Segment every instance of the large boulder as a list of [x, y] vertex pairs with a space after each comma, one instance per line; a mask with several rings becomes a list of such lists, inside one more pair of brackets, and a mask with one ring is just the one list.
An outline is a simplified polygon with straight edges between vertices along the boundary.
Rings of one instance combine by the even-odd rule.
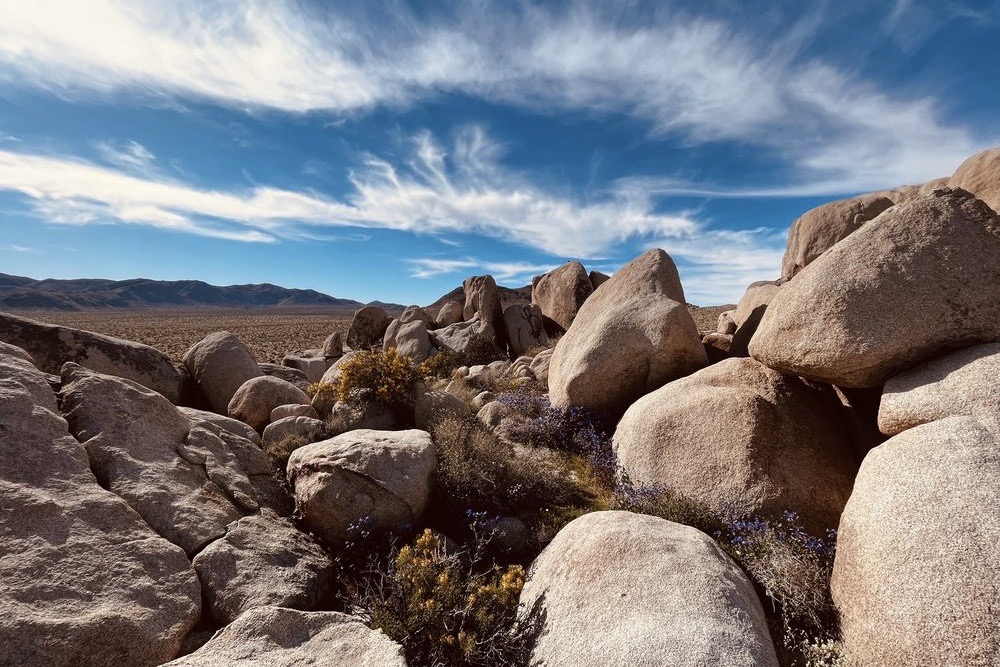
[[167, 663], [164, 667], [304, 667], [308, 665], [322, 665], [326, 667], [408, 667], [401, 648], [378, 630], [372, 630], [359, 619], [336, 612], [305, 612], [273, 606], [253, 609], [219, 632], [207, 643], [195, 652]]
[[274, 376], [263, 376], [248, 380], [235, 392], [228, 406], [228, 413], [231, 418], [245, 422], [257, 431], [262, 432], [269, 422], [272, 410], [277, 407], [290, 404], [309, 405], [311, 399], [304, 391], [287, 381]]
[[229, 403], [236, 392], [246, 381], [263, 375], [251, 352], [234, 334], [225, 331], [210, 334], [190, 348], [183, 357], [184, 366], [191, 374], [214, 411], [224, 415], [228, 413]]
[[952, 416], [966, 415], [985, 420], [1000, 421], [1000, 344], [993, 343], [966, 348], [939, 357], [893, 377], [885, 384], [878, 415], [878, 426], [885, 435], [894, 435], [919, 425]]
[[1000, 664], [1000, 545], [1000, 514], [997, 510], [997, 490], [1000, 486], [1000, 439], [995, 428], [988, 428], [971, 417], [953, 417], [905, 430], [870, 452], [863, 463], [841, 521], [832, 582], [833, 597], [840, 614], [845, 658], [858, 667], [944, 667], [948, 666], [985, 667]]
[[530, 349], [548, 345], [549, 338], [545, 330], [542, 312], [537, 305], [519, 305], [515, 304], [506, 308], [504, 312], [504, 321], [510, 347], [515, 356], [521, 355]]
[[618, 416], [636, 399], [670, 381], [707, 365], [707, 357], [695, 324], [686, 306], [677, 270], [669, 256], [661, 250], [654, 248], [623, 267], [584, 303], [571, 326], [557, 344], [551, 360], [548, 381], [552, 403], [561, 407], [580, 406], [607, 416]]
[[845, 387], [878, 387], [895, 374], [952, 349], [1000, 339], [1000, 218], [981, 201], [961, 190], [942, 190], [893, 207], [880, 216], [877, 224], [866, 224], [825, 253], [784, 286], [769, 305], [749, 347], [751, 356], [779, 371]]
[[436, 464], [435, 448], [428, 433], [420, 430], [392, 431], [354, 430], [333, 438], [297, 449], [292, 453], [287, 466], [288, 479], [293, 488], [297, 507], [309, 529], [332, 546], [343, 542], [351, 524], [365, 517], [371, 517], [376, 527], [395, 528], [414, 524], [423, 514], [429, 495], [432, 475]]
[[406, 324], [418, 321], [423, 322], [427, 329], [434, 329], [434, 320], [426, 310], [419, 306], [411, 305], [405, 309], [399, 318], [399, 323]]
[[500, 354], [496, 332], [490, 324], [477, 318], [470, 321], [463, 321], [432, 332], [430, 338], [437, 349], [460, 355], [467, 355], [471, 350], [495, 349], [497, 354]]
[[311, 382], [305, 372], [299, 369], [285, 365], [266, 363], [259, 363], [260, 369], [265, 375], [283, 380], [295, 386], [304, 392], [308, 391]]
[[441, 306], [436, 317], [436, 328], [443, 328], [459, 322], [463, 321], [464, 317], [464, 306], [456, 301], [448, 301]]
[[731, 313], [731, 317], [737, 328], [741, 327], [761, 306], [767, 306], [779, 291], [783, 281], [758, 281], [750, 284], [733, 311], [726, 311]]
[[779, 515], [786, 510], [798, 511], [807, 527], [817, 530], [836, 527], [841, 512], [850, 495], [856, 466], [846, 431], [841, 427], [836, 397], [828, 390], [817, 389], [794, 377], [782, 375], [749, 358], [727, 359], [662, 387], [635, 402], [623, 416], [613, 437], [613, 446], [623, 470], [634, 484], [665, 487], [718, 509], [724, 506], [742, 516]]
[[261, 514], [245, 517], [229, 525], [225, 536], [210, 544], [195, 557], [192, 563], [204, 588], [213, 617], [224, 623], [231, 623], [246, 611], [257, 607], [276, 606], [307, 610], [315, 609], [331, 580], [333, 563], [316, 541], [298, 530], [289, 520], [267, 511]]
[[385, 332], [391, 321], [389, 315], [381, 308], [377, 306], [367, 306], [358, 310], [354, 316], [347, 335], [347, 345], [354, 350], [361, 350], [371, 348], [381, 344]]
[[1000, 212], [1000, 147], [983, 151], [970, 157], [959, 166], [948, 182], [949, 187], [967, 190], [986, 203], [996, 212]]
[[409, 359], [415, 363], [420, 363], [426, 360], [434, 351], [428, 332], [427, 324], [423, 320], [415, 319], [405, 323], [400, 320], [393, 320], [385, 332], [383, 342], [383, 349], [396, 349], [400, 355]]
[[464, 320], [469, 320], [478, 315], [480, 320], [488, 324], [494, 331], [499, 345], [502, 349], [506, 345], [502, 305], [499, 290], [493, 277], [486, 275], [467, 278], [463, 283], [465, 298], [463, 313]]
[[558, 326], [563, 331], [569, 328], [582, 305], [595, 289], [583, 265], [579, 262], [571, 261], [552, 271], [534, 279], [532, 283], [532, 303], [540, 308], [542, 315]]
[[180, 401], [183, 376], [166, 355], [149, 346], [104, 335], [40, 322], [0, 312], [0, 340], [21, 348], [30, 354], [39, 369], [50, 374], [58, 374], [64, 362], [74, 362], [98, 372], [132, 380], [163, 395], [174, 404]]
[[791, 278], [825, 251], [854, 232], [867, 222], [875, 218], [894, 204], [894, 200], [877, 193], [828, 203], [808, 211], [793, 222], [789, 230], [787, 244], [782, 264], [782, 278]]
[[158, 534], [192, 554], [225, 534], [227, 525], [244, 514], [257, 511], [262, 503], [258, 489], [248, 478], [252, 475], [270, 478], [273, 471], [264, 454], [252, 443], [212, 425], [196, 425], [160, 395], [133, 382], [92, 372], [75, 364], [65, 364], [62, 375], [61, 405], [73, 435], [82, 443], [90, 459], [90, 465], [102, 486], [122, 497]]
[[69, 433], [44, 375], [28, 361], [0, 353], [0, 517], [0, 664], [24, 667], [101, 667], [112, 664], [127, 667], [159, 664], [173, 657], [200, 616], [201, 589], [183, 550], [162, 539], [122, 499], [97, 485], [85, 450]]
[[696, 529], [651, 516], [616, 511], [589, 513], [565, 526], [531, 567], [520, 601], [530, 610], [538, 603], [544, 621], [532, 655], [533, 664], [543, 667], [623, 667], [637, 665], [669, 665], [673, 667], [777, 667], [777, 661], [760, 601], [747, 577], [711, 538]]

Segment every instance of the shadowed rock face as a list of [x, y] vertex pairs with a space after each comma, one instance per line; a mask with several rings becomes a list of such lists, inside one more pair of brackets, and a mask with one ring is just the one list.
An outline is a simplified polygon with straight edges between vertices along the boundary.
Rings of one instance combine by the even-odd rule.
[[85, 449], [70, 435], [43, 374], [26, 361], [0, 353], [0, 563], [0, 663], [25, 667], [81, 667], [154, 665], [170, 659], [178, 652], [183, 638], [199, 617], [201, 592], [198, 581], [182, 550], [158, 536], [123, 500], [101, 488], [91, 472]]
[[546, 274], [535, 278], [532, 284], [532, 303], [538, 306], [544, 316], [553, 322], [563, 331], [569, 328], [581, 306], [595, 289], [582, 263], [570, 262]]
[[152, 347], [103, 335], [40, 322], [0, 312], [0, 339], [22, 348], [32, 356], [39, 369], [47, 373], [58, 374], [64, 362], [74, 362], [98, 372], [132, 380], [161, 394], [173, 403], [179, 402], [183, 377], [167, 356]]
[[545, 620], [531, 659], [541, 666], [605, 667], [609, 665], [669, 665], [673, 667], [777, 667], [777, 661], [761, 605], [749, 580], [710, 537], [695, 529], [654, 517], [617, 511], [591, 513], [573, 521], [562, 530], [533, 564], [520, 599], [528, 610], [538, 603]]

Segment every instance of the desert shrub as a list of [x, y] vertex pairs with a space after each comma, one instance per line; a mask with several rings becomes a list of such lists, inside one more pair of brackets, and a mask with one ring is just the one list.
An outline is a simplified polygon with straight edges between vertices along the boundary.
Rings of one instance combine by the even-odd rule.
[[520, 565], [501, 567], [483, 559], [481, 549], [475, 548], [447, 554], [441, 539], [427, 529], [411, 543], [401, 548], [383, 567], [371, 569], [364, 584], [360, 586], [350, 602], [350, 610], [402, 645], [408, 663], [413, 665], [502, 667], [527, 664], [539, 624], [531, 614], [519, 616], [519, 598], [526, 574]]
[[293, 435], [276, 442], [266, 443], [264, 446], [264, 451], [280, 472], [286, 469], [288, 460], [291, 454], [296, 450], [310, 443], [310, 441], [302, 436]]
[[511, 413], [518, 416], [506, 429], [506, 434], [513, 439], [526, 445], [566, 452], [587, 458], [595, 470], [605, 476], [607, 485], [613, 485], [613, 478], [617, 471], [617, 465], [611, 446], [610, 438], [595, 415], [582, 407], [559, 408], [551, 405], [547, 396], [540, 393], [533, 387], [526, 387], [499, 395], [497, 400], [509, 409]]
[[420, 364], [417, 369], [420, 375], [427, 378], [447, 378], [451, 376], [453, 372], [463, 364], [461, 358], [456, 354], [447, 350], [443, 350], [430, 357]]
[[694, 527], [710, 535], [717, 535], [724, 527], [723, 519], [706, 504], [684, 495], [670, 488], [660, 485], [635, 486], [623, 474], [621, 480], [613, 493], [609, 508], [660, 517], [670, 521]]
[[312, 405], [322, 417], [329, 414], [335, 404], [339, 399], [337, 387], [329, 383], [311, 383], [307, 390], [307, 394], [312, 400]]
[[461, 365], [473, 366], [474, 365], [487, 365], [491, 362], [507, 358], [506, 352], [500, 347], [492, 336], [474, 336], [460, 356]]
[[395, 348], [385, 350], [372, 350], [362, 351], [346, 361], [340, 368], [341, 372], [335, 387], [336, 396], [341, 400], [347, 400], [357, 392], [366, 390], [365, 395], [372, 401], [387, 405], [398, 405], [412, 402], [412, 387], [419, 379], [419, 374], [408, 359], [400, 354]]
[[823, 539], [806, 532], [797, 513], [786, 511], [777, 519], [769, 520], [757, 517], [749, 519], [729, 519], [717, 537], [724, 549], [740, 564], [773, 604], [779, 623], [776, 629], [782, 638], [781, 644], [788, 654], [787, 663], [807, 667], [823, 667], [837, 664], [836, 638], [838, 634], [837, 614], [829, 591], [836, 546], [836, 531], [829, 531]]
[[572, 476], [554, 466], [541, 465], [535, 460], [523, 455], [518, 455], [513, 447], [499, 438], [486, 426], [477, 420], [446, 417], [433, 425], [432, 434], [437, 450], [438, 459], [434, 489], [441, 497], [433, 504], [438, 507], [462, 508], [498, 514], [511, 515], [537, 511], [547, 507], [588, 503], [587, 493]]

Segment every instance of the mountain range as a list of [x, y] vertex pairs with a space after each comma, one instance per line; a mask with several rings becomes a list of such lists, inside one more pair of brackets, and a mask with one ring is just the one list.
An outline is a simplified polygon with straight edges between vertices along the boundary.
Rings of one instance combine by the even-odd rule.
[[[161, 281], [140, 278], [120, 281], [102, 279], [40, 280], [0, 273], [0, 308], [7, 309], [54, 310], [72, 311], [98, 309], [172, 309], [195, 308], [240, 309], [275, 307], [321, 307], [352, 312], [366, 304], [353, 300], [333, 297], [314, 290], [290, 289], [270, 284], [259, 284], [216, 286], [197, 280]], [[389, 312], [402, 310], [403, 306], [378, 302]]]

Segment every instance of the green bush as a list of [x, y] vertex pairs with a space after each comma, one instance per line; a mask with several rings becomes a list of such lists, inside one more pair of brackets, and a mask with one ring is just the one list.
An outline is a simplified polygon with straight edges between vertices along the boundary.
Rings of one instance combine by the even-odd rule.
[[343, 363], [338, 381], [334, 386], [337, 399], [347, 401], [355, 392], [368, 390], [366, 393], [373, 401], [391, 406], [412, 403], [413, 398], [412, 393], [414, 384], [420, 379], [420, 375], [409, 360], [394, 348], [386, 350], [371, 350], [361, 351]]
[[412, 665], [504, 667], [527, 664], [539, 624], [531, 614], [519, 617], [519, 598], [526, 574], [520, 565], [501, 567], [482, 561], [480, 548], [447, 554], [441, 539], [428, 529], [411, 543], [400, 549], [384, 568], [372, 570], [364, 583], [358, 587], [349, 608], [402, 646], [408, 663]]

